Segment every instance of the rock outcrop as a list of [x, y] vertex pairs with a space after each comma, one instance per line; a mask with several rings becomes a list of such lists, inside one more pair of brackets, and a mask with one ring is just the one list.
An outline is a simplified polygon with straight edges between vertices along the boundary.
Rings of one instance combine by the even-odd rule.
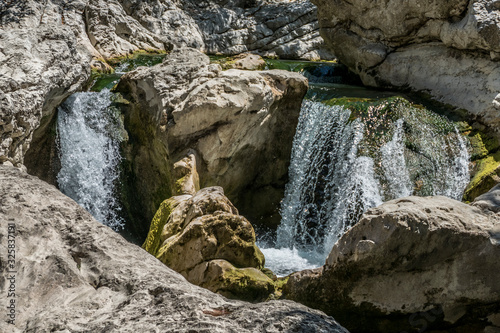
[[299, 74], [276, 70], [268, 71], [246, 71], [234, 70], [222, 71], [219, 65], [211, 64], [207, 56], [196, 50], [187, 48], [171, 51], [162, 64], [149, 68], [140, 68], [123, 76], [116, 89], [128, 101], [121, 105], [125, 115], [125, 126], [130, 138], [124, 150], [126, 159], [130, 162], [131, 181], [130, 186], [137, 194], [133, 201], [142, 204], [134, 213], [149, 223], [161, 202], [173, 195], [171, 174], [172, 164], [184, 158], [189, 150], [197, 151], [198, 156], [196, 164], [201, 188], [212, 186], [221, 186], [230, 200], [253, 222], [263, 217], [275, 224], [279, 222], [278, 208], [286, 181], [292, 143], [303, 97], [307, 90], [307, 80]]
[[64, 99], [83, 85], [90, 75], [91, 46], [85, 39], [84, 21], [81, 13], [85, 6], [83, 1], [73, 1], [72, 6], [62, 13], [61, 7], [49, 1], [46, 5], [37, 2], [24, 0], [3, 4], [0, 20], [0, 163], [6, 163], [21, 167], [25, 161], [24, 159], [31, 145], [31, 157], [28, 156], [26, 163], [29, 167], [35, 164], [50, 164], [49, 157], [54, 146], [54, 135], [52, 129], [55, 109]]
[[[484, 332], [485, 327], [498, 330], [500, 326], [498, 320], [500, 309], [500, 286], [498, 282], [500, 267], [497, 259], [500, 254], [500, 218], [489, 210], [484, 211], [445, 197], [408, 197], [387, 202], [366, 212], [358, 223], [341, 238], [333, 248], [323, 268], [292, 274], [284, 290], [286, 297], [322, 310], [338, 319], [352, 332], [395, 332], [439, 329], [451, 332]], [[487, 208], [499, 195], [495, 194], [477, 206]]]
[[359, 73], [364, 83], [371, 86], [384, 87], [405, 87], [428, 92], [440, 101], [466, 110], [497, 130], [500, 128], [500, 80], [496, 79], [500, 76], [500, 43], [500, 15], [498, 9], [498, 2], [493, 0], [465, 0], [446, 2], [436, 0], [407, 2], [404, 6], [394, 1], [366, 1], [362, 0], [348, 1], [312, 0], [318, 7], [319, 20], [322, 35], [340, 61]]
[[318, 52], [323, 42], [320, 36], [316, 15], [316, 7], [307, 1], [298, 1], [293, 3], [260, 1], [242, 1], [222, 3], [214, 1], [185, 1], [89, 0], [53, 1], [18, 0], [5, 3], [1, 11], [0, 77], [0, 163], [7, 162], [21, 168], [25, 164], [31, 172], [54, 184], [56, 170], [52, 170], [57, 161], [55, 150], [55, 108], [72, 93], [81, 89], [91, 75], [89, 65], [99, 70], [111, 70], [106, 61], [111, 58], [125, 56], [140, 50], [159, 52], [169, 51], [174, 47], [191, 47], [208, 52], [232, 55], [247, 51], [288, 58], [332, 58], [327, 51]]
[[[0, 325], [0, 332], [47, 332], [51, 331], [96, 332], [102, 331], [117, 332], [172, 331], [240, 332], [279, 331], [324, 332], [347, 332], [331, 318], [320, 312], [289, 301], [273, 301], [254, 305], [240, 301], [229, 301], [223, 297], [189, 283], [179, 274], [170, 269], [142, 249], [125, 241], [121, 236], [96, 221], [75, 202], [62, 194], [54, 187], [11, 167], [0, 166], [0, 270], [0, 281], [1, 305], [6, 310], [14, 299], [15, 315], [14, 325], [8, 324], [5, 310]], [[15, 263], [7, 261], [8, 248], [8, 239], [15, 239]], [[15, 297], [6, 296], [14, 279]], [[17, 273], [6, 273], [13, 270]]]
[[152, 221], [149, 234], [143, 246], [146, 250], [169, 267], [182, 274], [190, 282], [229, 297], [254, 301], [266, 299], [274, 290], [274, 282], [261, 271], [264, 265], [264, 256], [255, 244], [256, 240], [253, 228], [249, 222], [242, 216], [238, 215], [238, 211], [224, 195], [222, 187], [212, 187], [200, 190], [192, 196], [186, 195], [173, 197], [163, 202]]
[[232, 55], [251, 51], [256, 52], [264, 56], [277, 56], [282, 58], [305, 59], [334, 59], [333, 55], [324, 47], [324, 42], [319, 33], [316, 7], [308, 1], [277, 1], [263, 0], [211, 1], [183, 0], [181, 6], [197, 23], [204, 40], [204, 50], [209, 53], [216, 54]]

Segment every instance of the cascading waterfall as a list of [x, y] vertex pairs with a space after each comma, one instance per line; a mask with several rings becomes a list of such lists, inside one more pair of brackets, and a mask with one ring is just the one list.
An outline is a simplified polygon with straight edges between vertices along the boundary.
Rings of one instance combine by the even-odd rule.
[[[401, 116], [395, 121], [389, 121], [381, 127], [392, 134], [374, 150], [373, 142], [380, 139], [383, 133], [372, 131], [376, 127], [369, 124], [373, 119], [372, 115], [366, 119], [353, 115], [351, 111], [341, 106], [328, 106], [318, 102], [304, 100], [293, 145], [289, 177], [282, 205], [282, 221], [278, 229], [275, 249], [263, 249], [270, 267], [279, 275], [285, 275], [304, 267], [322, 265], [333, 245], [343, 233], [355, 223], [366, 210], [389, 200], [410, 195], [445, 195], [459, 200], [469, 180], [468, 166], [469, 158], [467, 143], [454, 127], [440, 116], [425, 114], [431, 121], [423, 121], [395, 102], [393, 114]], [[432, 122], [446, 122], [438, 128], [448, 128], [448, 132], [439, 132], [427, 123]], [[308, 261], [299, 263], [297, 268], [297, 256]]]
[[61, 191], [73, 199], [89, 212], [99, 221], [117, 230], [123, 227], [123, 221], [119, 214], [120, 207], [115, 190], [119, 175], [118, 167], [121, 159], [119, 151], [121, 136], [118, 113], [111, 106], [112, 93], [105, 89], [100, 92], [86, 92], [76, 93], [71, 96], [59, 107], [57, 127], [61, 168], [57, 178]]

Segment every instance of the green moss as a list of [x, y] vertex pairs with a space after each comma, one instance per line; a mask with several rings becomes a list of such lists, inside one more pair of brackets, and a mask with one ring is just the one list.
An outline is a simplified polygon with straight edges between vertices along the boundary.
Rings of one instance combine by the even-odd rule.
[[132, 67], [136, 68], [140, 66], [152, 66], [158, 63], [162, 62], [167, 53], [163, 50], [153, 49], [148, 50], [140, 50], [136, 51], [131, 54], [107, 59], [107, 62], [114, 67], [121, 65], [125, 63], [130, 63]]
[[474, 169], [474, 175], [471, 181], [467, 187], [464, 194], [464, 200], [472, 201], [478, 196], [490, 190], [494, 186], [498, 183], [496, 180], [500, 173], [499, 166], [500, 168], [500, 151], [499, 151], [484, 158], [480, 160], [476, 161]]
[[170, 215], [173, 209], [173, 203], [171, 199], [167, 199], [161, 204], [154, 217], [151, 223], [149, 232], [145, 242], [142, 246], [144, 249], [153, 255], [156, 256], [160, 247], [161, 234], [164, 227], [167, 222]]
[[274, 282], [267, 276], [259, 270], [252, 268], [235, 268], [233, 269], [224, 271], [220, 279], [220, 283], [217, 292], [229, 298], [238, 299], [248, 301], [262, 301], [268, 299], [270, 295], [274, 293], [275, 289]]
[[488, 151], [479, 132], [474, 134], [470, 134], [468, 137], [472, 148], [471, 159], [471, 160], [475, 160], [483, 158], [488, 155]]

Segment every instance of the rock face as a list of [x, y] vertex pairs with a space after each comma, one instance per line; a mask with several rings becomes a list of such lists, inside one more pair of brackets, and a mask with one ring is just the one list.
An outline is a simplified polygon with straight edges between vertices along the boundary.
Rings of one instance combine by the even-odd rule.
[[44, 6], [37, 2], [24, 0], [2, 5], [0, 39], [0, 164], [6, 162], [21, 167], [28, 150], [32, 145], [31, 157], [27, 157], [28, 168], [35, 163], [49, 164], [50, 150], [54, 143], [54, 135], [52, 130], [55, 108], [68, 96], [79, 89], [88, 78], [90, 73], [89, 64], [91, 60], [90, 44], [85, 42], [84, 22], [81, 16], [84, 5], [83, 1], [73, 1], [73, 5], [64, 14], [60, 14], [60, 7], [50, 2]]
[[410, 197], [391, 201], [368, 211], [354, 227], [343, 236], [333, 248], [324, 267], [316, 270], [296, 273], [291, 276], [284, 290], [286, 297], [325, 311], [334, 316], [353, 332], [394, 332], [438, 329], [450, 332], [483, 332], [484, 327], [499, 328], [500, 294], [498, 279], [500, 268], [497, 258], [500, 253], [500, 218], [495, 214], [443, 197]]
[[259, 53], [265, 56], [277, 56], [285, 58], [304, 59], [334, 59], [333, 55], [324, 47], [324, 43], [319, 34], [319, 30], [316, 7], [308, 1], [261, 1], [257, 0], [215, 1], [182, 0], [182, 7], [197, 23], [205, 44], [205, 51], [209, 53], [221, 53], [225, 55], [232, 55], [250, 51]]
[[223, 187], [227, 196], [253, 221], [263, 217], [279, 223], [278, 206], [283, 195], [292, 143], [303, 97], [307, 90], [307, 80], [299, 74], [276, 70], [259, 72], [234, 70], [222, 71], [219, 65], [211, 64], [207, 56], [193, 49], [177, 49], [167, 56], [162, 64], [149, 68], [140, 68], [123, 76], [116, 90], [122, 93], [128, 104], [121, 104], [125, 114], [125, 123], [130, 139], [124, 150], [126, 159], [130, 162], [130, 170], [136, 180], [130, 187], [138, 189], [138, 200], [147, 211], [136, 210], [143, 220], [150, 221], [162, 201], [171, 196], [173, 191], [164, 190], [172, 187], [173, 180], [169, 176], [172, 163], [183, 159], [190, 150], [198, 153], [197, 168], [201, 188], [215, 185]]
[[167, 267], [142, 249], [125, 241], [121, 236], [96, 221], [76, 203], [59, 192], [56, 188], [11, 167], [0, 166], [0, 239], [1, 261], [0, 290], [2, 307], [6, 308], [11, 298], [6, 297], [10, 283], [7, 273], [7, 235], [11, 229], [15, 238], [16, 261], [15, 266], [15, 304], [16, 312], [15, 325], [8, 324], [4, 316], [0, 322], [0, 332], [47, 332], [51, 331], [92, 332], [105, 331], [116, 332], [171, 331], [185, 332], [189, 331], [224, 332], [230, 331], [247, 332], [307, 331], [322, 332], [348, 332], [323, 313], [289, 301], [273, 301], [254, 305], [239, 301], [229, 301], [223, 297], [189, 283], [181, 276]]
[[50, 169], [58, 163], [55, 151], [55, 108], [72, 93], [81, 89], [90, 76], [89, 64], [96, 69], [109, 70], [106, 59], [123, 56], [139, 50], [162, 52], [173, 47], [191, 47], [209, 52], [231, 55], [247, 51], [290, 58], [333, 58], [327, 51], [319, 51], [323, 42], [319, 34], [315, 6], [306, 1], [293, 2], [241, 1], [222, 3], [218, 1], [122, 0], [89, 0], [51, 1], [19, 0], [4, 4], [1, 12], [0, 76], [0, 163], [6, 162], [20, 167], [25, 163], [29, 171], [55, 184], [55, 170]]
[[274, 290], [274, 285], [272, 280], [259, 270], [264, 267], [264, 256], [255, 244], [256, 239], [254, 231], [250, 223], [242, 216], [238, 215], [238, 211], [224, 195], [222, 188], [218, 187], [204, 188], [192, 196], [188, 195], [173, 197], [163, 202], [152, 221], [149, 234], [143, 246], [148, 251], [169, 267], [182, 274], [188, 281], [229, 297], [256, 301], [266, 299]]
[[498, 2], [493, 0], [462, 0], [450, 2], [436, 1], [413, 1], [402, 6], [394, 1], [366, 1], [362, 0], [348, 1], [313, 0], [318, 7], [319, 19], [322, 35], [340, 61], [344, 63], [359, 74], [365, 84], [380, 87], [409, 87], [413, 89], [426, 91], [441, 101], [466, 110], [472, 114], [478, 116], [487, 124], [498, 129], [500, 124], [500, 81], [497, 79], [500, 73], [500, 32]]

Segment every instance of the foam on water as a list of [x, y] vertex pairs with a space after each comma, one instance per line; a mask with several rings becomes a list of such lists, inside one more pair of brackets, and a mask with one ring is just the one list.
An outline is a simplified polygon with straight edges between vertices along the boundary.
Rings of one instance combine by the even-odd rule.
[[118, 124], [119, 118], [117, 114], [111, 107], [111, 100], [112, 94], [105, 88], [102, 92], [86, 92], [76, 93], [69, 97], [58, 109], [57, 129], [61, 169], [57, 177], [58, 184], [62, 192], [72, 198], [95, 217], [99, 221], [117, 230], [123, 227], [123, 221], [119, 214], [120, 207], [117, 199], [116, 188], [119, 175], [118, 165], [121, 159], [119, 151], [120, 133]]

